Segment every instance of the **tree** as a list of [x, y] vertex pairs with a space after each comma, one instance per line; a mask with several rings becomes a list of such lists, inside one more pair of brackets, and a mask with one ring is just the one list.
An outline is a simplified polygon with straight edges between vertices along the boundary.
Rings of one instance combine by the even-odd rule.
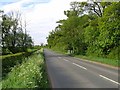
[[118, 55], [116, 54], [118, 51], [119, 43], [120, 37], [119, 39], [120, 35], [120, 2], [113, 2], [110, 6], [105, 9], [104, 14], [102, 18], [100, 18], [99, 22], [99, 26], [100, 34], [98, 38], [98, 42], [103, 51], [104, 54], [106, 55], [111, 54], [109, 55], [111, 58], [115, 58], [119, 57], [115, 55]]
[[[103, 13], [105, 8], [107, 8], [107, 6], [111, 5], [111, 2], [97, 2], [93, 0], [89, 0], [86, 2], [71, 2], [71, 7], [72, 5], [73, 10], [76, 10], [78, 15], [81, 15], [79, 14], [84, 15], [85, 13], [92, 14], [94, 13], [100, 17], [102, 17]], [[68, 13], [69, 13], [69, 12], [68, 11]]]
[[56, 22], [60, 24], [50, 33], [50, 34], [47, 40], [48, 40], [48, 46], [50, 45], [51, 48], [57, 47], [55, 48], [59, 50], [61, 49], [64, 49], [64, 51], [71, 50], [73, 50], [73, 53], [76, 54], [89, 55], [94, 56], [107, 57], [115, 59], [119, 59], [116, 57], [120, 56], [119, 54], [120, 42], [120, 2], [93, 2], [93, 0], [90, 1], [92, 2], [72, 2], [71, 5], [71, 9], [64, 12], [64, 13], [68, 18], [65, 20], [60, 20]]
[[[2, 20], [1, 24], [2, 28], [1, 27], [2, 31], [2, 46], [3, 54], [7, 52], [5, 51], [8, 50], [13, 53], [24, 51], [26, 51], [29, 46], [30, 48], [33, 44], [32, 39], [26, 32], [26, 22], [25, 21], [25, 25], [23, 29], [23, 26], [21, 19], [21, 14], [17, 13], [12, 13], [14, 12], [10, 13], [9, 12], [9, 16], [8, 14], [3, 14], [2, 16]], [[24, 30], [25, 30], [25, 32], [23, 31]]]

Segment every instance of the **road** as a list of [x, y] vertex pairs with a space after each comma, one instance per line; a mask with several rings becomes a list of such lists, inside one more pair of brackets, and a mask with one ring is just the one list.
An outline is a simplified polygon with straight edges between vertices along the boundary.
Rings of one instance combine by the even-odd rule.
[[120, 84], [118, 81], [118, 68], [114, 68], [106, 66], [101, 64], [90, 62], [86, 60], [83, 60], [76, 58], [61, 54], [59, 54], [47, 49], [44, 49], [45, 61], [46, 59], [47, 70], [49, 78], [52, 88], [118, 88]]

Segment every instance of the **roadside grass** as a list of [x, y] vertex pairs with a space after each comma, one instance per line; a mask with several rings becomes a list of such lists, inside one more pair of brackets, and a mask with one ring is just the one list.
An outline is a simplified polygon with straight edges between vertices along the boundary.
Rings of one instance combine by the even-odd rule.
[[79, 58], [80, 58], [84, 60], [85, 59], [89, 61], [93, 61], [98, 62], [105, 64], [111, 65], [117, 67], [119, 67], [120, 66], [119, 61], [120, 60], [116, 60], [107, 58], [97, 57], [89, 56], [77, 55], [73, 56]]
[[103, 64], [112, 65], [110, 66], [120, 67], [120, 61], [118, 60], [106, 58], [100, 57], [88, 56], [82, 55], [78, 55], [66, 53], [55, 49], [49, 49], [54, 51], [55, 51], [55, 52], [67, 55], [78, 58], [85, 60], [83, 59], [90, 61], [98, 62]]
[[3, 89], [16, 88], [27, 88], [25, 89], [30, 88], [49, 88], [49, 85], [45, 69], [45, 65], [43, 55], [43, 49], [37, 51], [34, 53], [35, 54], [27, 58], [24, 58], [27, 60], [23, 60], [25, 61], [20, 65], [16, 65], [18, 66], [13, 67], [11, 71], [8, 75], [3, 81], [2, 79], [2, 87]]
[[0, 80], [0, 90], [2, 89], [2, 82]]
[[58, 48], [46, 48], [53, 51], [54, 51], [58, 53], [65, 54], [67, 54], [65, 51], [57, 49]]
[[12, 54], [4, 55], [0, 56], [0, 62], [2, 62], [2, 78], [4, 78], [8, 75], [7, 74], [12, 70], [10, 69], [16, 65], [21, 64], [24, 60], [24, 58], [26, 58], [32, 55], [36, 50], [32, 50], [28, 52], [22, 52], [14, 54]]

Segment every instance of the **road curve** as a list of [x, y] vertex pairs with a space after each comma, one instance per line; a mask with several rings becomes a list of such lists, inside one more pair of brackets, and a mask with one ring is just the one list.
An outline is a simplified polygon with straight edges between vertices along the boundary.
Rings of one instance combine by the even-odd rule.
[[61, 54], [59, 54], [47, 49], [44, 49], [45, 60], [46, 62], [48, 74], [51, 84], [52, 88], [110, 88], [114, 88], [118, 89], [120, 85], [119, 81], [118, 80], [118, 71], [117, 67], [116, 69], [108, 67], [98, 64], [82, 60], [76, 58]]

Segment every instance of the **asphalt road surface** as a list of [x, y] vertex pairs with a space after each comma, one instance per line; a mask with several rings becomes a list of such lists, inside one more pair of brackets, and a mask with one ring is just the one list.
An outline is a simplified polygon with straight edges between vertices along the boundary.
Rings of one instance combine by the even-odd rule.
[[118, 74], [118, 68], [108, 67], [108, 66], [96, 63], [85, 60], [83, 60], [76, 58], [61, 54], [59, 54], [47, 49], [44, 49], [44, 53], [47, 67], [47, 70], [49, 78], [52, 88], [118, 88], [120, 85], [119, 81], [118, 80], [119, 75]]

